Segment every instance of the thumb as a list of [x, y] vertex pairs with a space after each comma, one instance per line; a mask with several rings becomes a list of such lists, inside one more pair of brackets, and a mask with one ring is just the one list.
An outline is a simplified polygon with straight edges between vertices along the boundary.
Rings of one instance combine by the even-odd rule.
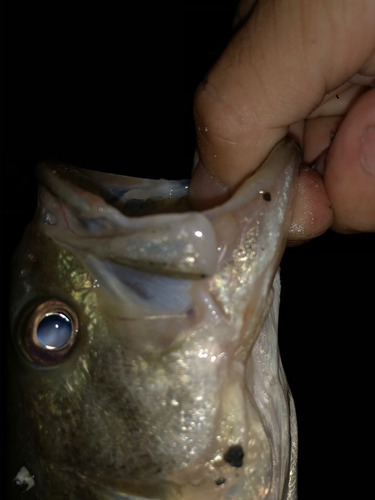
[[225, 50], [196, 91], [194, 103], [194, 113], [199, 161], [192, 178], [189, 191], [190, 201], [195, 208], [204, 208], [224, 201], [263, 161], [273, 146], [286, 135], [289, 125], [304, 119], [321, 103], [325, 95], [359, 72], [366, 74], [374, 73], [375, 23], [375, 2], [368, 0], [315, 0], [311, 2], [300, 0], [260, 0], [251, 17], [235, 35]]

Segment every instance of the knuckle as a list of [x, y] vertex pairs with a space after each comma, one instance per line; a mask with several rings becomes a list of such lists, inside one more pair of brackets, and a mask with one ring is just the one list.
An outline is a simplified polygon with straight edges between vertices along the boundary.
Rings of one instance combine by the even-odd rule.
[[221, 87], [216, 86], [211, 80], [208, 79], [200, 84], [195, 95], [194, 102], [194, 116], [198, 133], [206, 133], [212, 138], [216, 137], [221, 141], [234, 143], [243, 142], [248, 136], [250, 125], [249, 115], [246, 108], [246, 101], [239, 96], [233, 96], [233, 92], [226, 91]]

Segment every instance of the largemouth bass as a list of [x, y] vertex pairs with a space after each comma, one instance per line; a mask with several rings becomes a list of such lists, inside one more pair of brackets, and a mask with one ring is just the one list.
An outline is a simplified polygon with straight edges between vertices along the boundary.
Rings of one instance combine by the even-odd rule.
[[284, 250], [292, 208], [294, 179], [301, 154], [293, 141], [286, 139], [275, 147], [261, 167], [221, 206], [202, 212], [190, 212], [186, 201], [187, 181], [154, 181], [89, 171], [58, 162], [46, 162], [38, 165], [39, 201], [36, 214], [14, 256], [10, 314], [13, 342], [10, 364], [19, 377], [10, 386], [11, 444], [7, 478], [9, 499], [73, 500], [140, 499], [169, 500], [292, 500], [296, 498], [297, 431], [294, 404], [281, 363], [277, 342], [277, 326], [280, 284], [277, 269]]

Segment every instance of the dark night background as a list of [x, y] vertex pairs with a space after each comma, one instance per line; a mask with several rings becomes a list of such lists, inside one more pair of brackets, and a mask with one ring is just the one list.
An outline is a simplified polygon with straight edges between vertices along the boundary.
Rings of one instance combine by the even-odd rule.
[[[142, 177], [189, 178], [194, 150], [194, 129], [192, 110], [194, 90], [229, 39], [236, 2], [229, 0], [220, 4], [203, 0], [199, 2], [185, 2], [183, 12], [161, 5], [147, 13], [86, 11], [82, 14], [65, 6], [45, 12], [30, 4], [20, 12], [9, 12], [2, 42], [3, 71], [0, 198], [1, 220], [1, 341], [4, 354], [4, 339], [8, 334], [6, 318], [9, 281], [8, 277], [10, 257], [34, 211], [36, 200], [36, 185], [33, 175], [35, 161], [43, 159], [60, 159], [82, 167]], [[371, 409], [373, 351], [372, 353], [375, 238], [373, 234], [343, 236], [329, 232], [304, 246], [286, 250], [282, 265], [282, 289], [280, 331], [280, 348], [285, 369], [296, 402], [299, 430], [299, 500], [367, 497], [371, 483], [370, 461], [363, 450], [370, 446], [373, 421]], [[2, 460], [6, 462], [6, 429], [2, 423]], [[2, 362], [2, 403], [4, 407], [6, 373]]]

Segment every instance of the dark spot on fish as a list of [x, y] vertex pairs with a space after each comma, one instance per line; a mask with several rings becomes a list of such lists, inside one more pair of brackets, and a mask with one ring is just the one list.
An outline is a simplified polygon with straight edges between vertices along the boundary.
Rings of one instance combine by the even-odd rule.
[[187, 313], [188, 318], [189, 316], [190, 318], [195, 316], [195, 312], [194, 308], [190, 308], [189, 310], [188, 308], [186, 315]]
[[339, 95], [336, 94], [336, 98], [339, 99]]
[[244, 453], [241, 445], [231, 445], [227, 451], [224, 455], [224, 460], [234, 467], [240, 467], [243, 465], [243, 461]]
[[22, 481], [18, 479], [14, 479], [13, 481], [13, 485], [21, 492], [25, 492], [28, 488], [28, 485], [26, 481]]
[[269, 192], [265, 192], [263, 195], [263, 199], [266, 201], [271, 201], [271, 194]]
[[327, 207], [330, 209], [332, 209], [332, 206], [330, 205]]
[[218, 486], [224, 484], [226, 480], [226, 478], [221, 477], [217, 479], [216, 478], [215, 482]]

